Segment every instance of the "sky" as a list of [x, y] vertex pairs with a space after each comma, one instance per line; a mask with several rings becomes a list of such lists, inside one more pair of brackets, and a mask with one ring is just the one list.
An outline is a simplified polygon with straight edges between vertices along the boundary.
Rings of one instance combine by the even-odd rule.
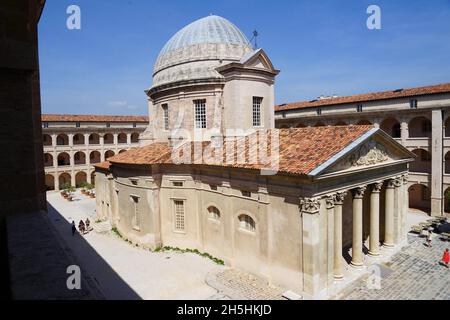
[[[276, 80], [275, 94], [277, 104], [313, 99], [321, 95], [346, 95], [450, 82], [450, 0], [408, 0], [334, 0], [183, 0], [47, 0], [39, 25], [39, 43], [42, 113], [87, 114], [147, 114], [147, 98], [143, 91], [151, 86], [153, 65], [162, 47], [181, 27], [210, 14], [222, 16], [237, 25], [250, 39], [253, 29], [259, 31], [258, 46], [264, 49], [280, 73]], [[67, 9], [71, 5], [78, 5], [81, 10], [81, 30], [69, 30], [66, 25]], [[366, 23], [370, 15], [365, 11], [373, 3], [381, 8], [381, 30], [368, 30]]]

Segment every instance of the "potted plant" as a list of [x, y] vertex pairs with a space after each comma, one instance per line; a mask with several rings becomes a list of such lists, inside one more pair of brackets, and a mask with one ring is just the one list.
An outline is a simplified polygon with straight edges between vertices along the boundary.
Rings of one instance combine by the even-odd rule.
[[94, 185], [90, 183], [89, 182], [86, 186], [87, 192], [86, 194], [92, 198], [95, 198], [95, 192], [93, 191], [94, 187]]
[[86, 187], [88, 183], [86, 182], [81, 182], [80, 185], [81, 189], [81, 192], [82, 194], [86, 194]]
[[60, 187], [61, 191], [60, 194], [65, 198], [67, 198], [68, 194], [68, 187], [71, 185], [67, 183], [63, 183]]
[[69, 201], [73, 201], [73, 194], [76, 190], [76, 188], [72, 186], [69, 186], [67, 190], [67, 192], [68, 194], [66, 199]]

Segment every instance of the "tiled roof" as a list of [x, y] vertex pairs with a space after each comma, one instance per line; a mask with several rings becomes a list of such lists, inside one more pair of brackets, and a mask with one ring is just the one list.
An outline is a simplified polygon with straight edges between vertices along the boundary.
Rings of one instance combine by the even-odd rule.
[[45, 122], [143, 122], [148, 123], [148, 116], [125, 116], [103, 115], [77, 115], [55, 114], [42, 114], [41, 120]]
[[110, 168], [110, 162], [108, 161], [103, 161], [105, 162], [98, 163], [93, 165], [94, 167], [107, 170]]
[[436, 85], [404, 89], [400, 89], [389, 91], [370, 93], [347, 96], [332, 98], [328, 98], [320, 100], [304, 101], [291, 103], [275, 106], [275, 111], [277, 112], [287, 110], [298, 109], [303, 108], [344, 104], [362, 102], [381, 100], [388, 99], [410, 97], [432, 94], [443, 93], [450, 93], [450, 83], [445, 83]]
[[[278, 172], [293, 174], [307, 174], [320, 165], [335, 155], [355, 140], [373, 128], [371, 125], [351, 126], [336, 126], [283, 129], [276, 129], [265, 131], [270, 137], [264, 152], [269, 155], [271, 154], [271, 137], [279, 136]], [[240, 139], [244, 148], [238, 151], [239, 142], [230, 143], [225, 141], [223, 147], [223, 155], [215, 159], [208, 159], [200, 155], [211, 154], [211, 142], [187, 143], [173, 150], [166, 144], [158, 143], [131, 149], [108, 159], [113, 164], [174, 164], [176, 159], [188, 159], [191, 164], [241, 168], [246, 169], [270, 169], [271, 158], [264, 159], [257, 156], [262, 145], [257, 139], [261, 136], [259, 132]], [[184, 153], [190, 151], [191, 155], [187, 157]]]

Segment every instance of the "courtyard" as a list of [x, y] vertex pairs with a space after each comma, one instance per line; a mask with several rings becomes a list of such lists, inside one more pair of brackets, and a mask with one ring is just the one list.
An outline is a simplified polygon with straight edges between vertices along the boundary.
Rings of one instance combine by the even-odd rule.
[[[61, 239], [63, 248], [71, 255], [75, 256], [85, 277], [93, 281], [106, 299], [236, 299], [282, 299], [284, 289], [267, 285], [260, 280], [248, 274], [217, 264], [211, 260], [193, 253], [153, 252], [134, 246], [112, 233], [98, 233], [92, 231], [85, 235], [72, 236], [70, 229], [70, 222], [89, 219], [92, 225], [95, 221], [95, 199], [88, 198], [77, 191], [73, 202], [66, 201], [56, 192], [47, 193], [50, 220]], [[387, 261], [373, 262], [380, 272], [380, 286], [375, 288], [368, 286], [370, 274], [367, 270], [356, 277], [351, 277], [354, 281], [336, 286], [330, 298], [335, 299], [450, 299], [450, 271], [438, 263], [445, 248], [449, 247], [449, 243], [441, 240], [439, 235], [435, 235], [432, 249], [424, 245], [425, 239], [416, 235], [408, 235], [408, 245]], [[408, 226], [430, 218], [425, 213], [411, 209], [408, 216]]]
[[106, 299], [143, 299], [147, 300], [162, 299], [186, 299], [191, 300], [220, 299], [281, 299], [282, 292], [280, 288], [270, 287], [250, 275], [236, 271], [218, 264], [209, 259], [193, 253], [159, 252], [152, 252], [133, 246], [113, 233], [105, 234], [92, 231], [83, 236], [77, 235], [72, 237], [70, 223], [75, 220], [77, 226], [80, 220], [85, 221], [88, 217], [92, 225], [95, 221], [95, 200], [85, 196], [76, 191], [74, 201], [69, 202], [63, 198], [56, 192], [47, 192], [49, 218], [62, 240], [64, 249], [71, 255], [75, 256], [85, 277], [94, 281]]

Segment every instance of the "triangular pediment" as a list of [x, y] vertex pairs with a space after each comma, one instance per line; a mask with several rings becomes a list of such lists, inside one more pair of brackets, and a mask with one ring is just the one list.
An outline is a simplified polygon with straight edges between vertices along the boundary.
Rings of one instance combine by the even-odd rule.
[[312, 172], [314, 176], [320, 176], [357, 171], [367, 170], [395, 163], [408, 162], [413, 160], [415, 156], [399, 143], [382, 131], [378, 129], [373, 129], [367, 134], [343, 149], [339, 153], [317, 168]]
[[263, 69], [271, 71], [275, 71], [275, 69], [272, 63], [267, 55], [264, 51], [263, 49], [257, 49], [257, 50], [243, 57], [240, 62], [244, 67]]

